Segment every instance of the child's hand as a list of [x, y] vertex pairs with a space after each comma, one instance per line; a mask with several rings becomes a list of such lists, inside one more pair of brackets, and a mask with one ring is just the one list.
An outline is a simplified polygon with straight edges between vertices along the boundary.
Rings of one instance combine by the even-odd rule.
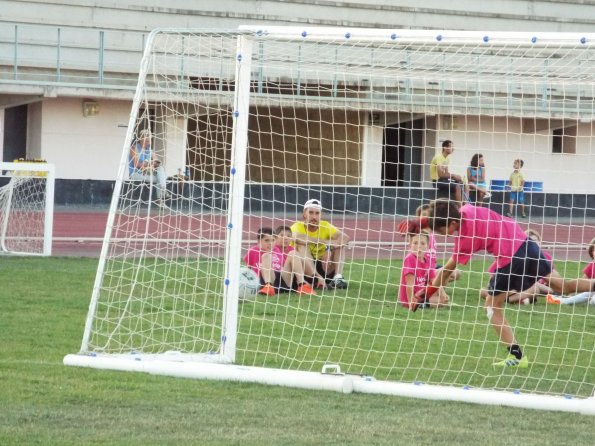
[[430, 284], [416, 293], [413, 302], [410, 302], [410, 308], [412, 312], [414, 312], [431, 297], [437, 292], [438, 292], [440, 288], [431, 285]]

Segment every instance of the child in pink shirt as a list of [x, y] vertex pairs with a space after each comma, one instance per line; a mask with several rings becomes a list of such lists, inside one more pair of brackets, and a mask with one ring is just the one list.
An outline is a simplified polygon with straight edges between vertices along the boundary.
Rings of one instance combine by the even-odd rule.
[[250, 248], [244, 258], [244, 262], [254, 270], [260, 276], [262, 287], [258, 293], [273, 296], [275, 295], [275, 284], [277, 280], [277, 272], [281, 271], [283, 265], [281, 256], [277, 252], [273, 252], [274, 237], [272, 228], [264, 227], [257, 230], [257, 243]]
[[[414, 297], [416, 293], [425, 288], [429, 281], [433, 279], [436, 275], [436, 269], [432, 267], [431, 257], [428, 249], [429, 241], [429, 235], [422, 231], [420, 234], [408, 234], [409, 249], [409, 253], [404, 257], [399, 289], [399, 301], [403, 307], [410, 309], [412, 304], [415, 300]], [[432, 306], [438, 307], [447, 305], [448, 301], [448, 296], [441, 290], [427, 301]]]
[[275, 246], [275, 236], [272, 228], [264, 227], [257, 230], [257, 243], [249, 249], [244, 258], [245, 263], [253, 269], [260, 277], [262, 286], [258, 293], [270, 296], [274, 296], [276, 293], [294, 290], [299, 294], [314, 295], [316, 294], [308, 284], [304, 282], [303, 263], [296, 259], [295, 251], [291, 249], [284, 252], [279, 248]]
[[[504, 316], [503, 307], [507, 297], [511, 294], [527, 290], [541, 278], [545, 279], [545, 283], [556, 292], [564, 293], [593, 290], [595, 282], [583, 279], [568, 280], [552, 275], [551, 263], [543, 254], [538, 244], [529, 238], [515, 221], [486, 208], [467, 204], [459, 207], [456, 203], [448, 200], [436, 200], [431, 203], [427, 219], [411, 223], [418, 226], [426, 223], [431, 230], [443, 235], [456, 235], [452, 256], [439, 271], [431, 286], [424, 291], [430, 296], [447, 283], [450, 276], [458, 264], [466, 265], [474, 253], [486, 251], [495, 257], [495, 270], [488, 286], [488, 295], [485, 301], [486, 314], [490, 323], [510, 353], [507, 358], [493, 365], [499, 367], [516, 366], [524, 368], [528, 367], [528, 359], [524, 357], [511, 328]], [[416, 300], [423, 300], [426, 296], [420, 294]]]

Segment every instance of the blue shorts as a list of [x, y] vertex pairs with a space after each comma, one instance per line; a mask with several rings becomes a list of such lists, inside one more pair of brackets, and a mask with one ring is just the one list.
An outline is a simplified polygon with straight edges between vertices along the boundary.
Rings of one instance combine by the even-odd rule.
[[534, 240], [527, 239], [522, 243], [509, 264], [496, 270], [489, 282], [488, 287], [488, 293], [493, 296], [506, 292], [514, 291], [521, 292], [526, 290], [532, 286], [540, 279], [550, 274], [552, 270], [552, 263], [543, 254], [538, 244]]
[[524, 204], [524, 191], [520, 191], [516, 192], [511, 191], [510, 194], [510, 201], [520, 204]]

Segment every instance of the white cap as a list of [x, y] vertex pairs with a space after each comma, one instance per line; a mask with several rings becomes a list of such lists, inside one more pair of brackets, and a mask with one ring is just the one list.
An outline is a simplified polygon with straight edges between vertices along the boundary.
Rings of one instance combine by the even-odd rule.
[[316, 199], [309, 199], [304, 205], [304, 210], [309, 209], [307, 208], [312, 208], [320, 210], [322, 210], [322, 206], [320, 200]]

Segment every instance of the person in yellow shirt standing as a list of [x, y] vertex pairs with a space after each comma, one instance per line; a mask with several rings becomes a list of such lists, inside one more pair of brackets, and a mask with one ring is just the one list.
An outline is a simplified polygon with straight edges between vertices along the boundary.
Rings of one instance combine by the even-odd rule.
[[435, 186], [438, 190], [448, 192], [448, 197], [453, 199], [460, 203], [462, 202], [462, 179], [460, 175], [450, 173], [448, 167], [450, 160], [448, 157], [454, 152], [454, 146], [452, 140], [445, 140], [442, 144], [442, 152], [433, 157], [430, 164], [430, 177]]
[[528, 217], [526, 216], [524, 204], [524, 186], [525, 182], [523, 172], [522, 174], [521, 169], [524, 165], [524, 161], [521, 159], [516, 159], [513, 164], [514, 169], [510, 176], [508, 184], [510, 189], [509, 206], [509, 211], [506, 215], [509, 217], [513, 217], [514, 203], [517, 203], [521, 209], [521, 216], [524, 218]]
[[345, 249], [350, 241], [349, 237], [326, 220], [322, 220], [322, 206], [320, 201], [316, 199], [310, 199], [304, 204], [303, 215], [303, 221], [298, 221], [291, 226], [294, 247], [305, 261], [304, 268], [305, 275], [317, 281], [316, 286], [323, 288], [347, 289], [348, 284], [342, 276]]

